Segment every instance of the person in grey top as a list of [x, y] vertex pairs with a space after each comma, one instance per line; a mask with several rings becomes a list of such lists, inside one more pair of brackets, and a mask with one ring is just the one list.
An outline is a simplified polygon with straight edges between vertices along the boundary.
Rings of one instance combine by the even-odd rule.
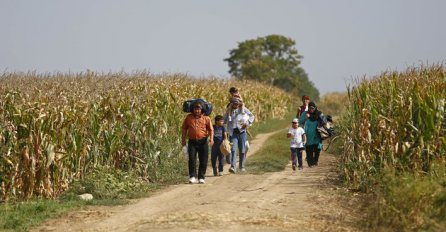
[[231, 165], [229, 172], [234, 173], [236, 172], [236, 167], [237, 147], [239, 152], [239, 167], [240, 171], [245, 171], [245, 164], [247, 133], [247, 128], [251, 126], [254, 121], [254, 116], [249, 109], [246, 108], [242, 103], [240, 99], [236, 97], [232, 97], [230, 101], [231, 103], [231, 109], [227, 111], [224, 117], [228, 129], [230, 140], [232, 144], [230, 161]]

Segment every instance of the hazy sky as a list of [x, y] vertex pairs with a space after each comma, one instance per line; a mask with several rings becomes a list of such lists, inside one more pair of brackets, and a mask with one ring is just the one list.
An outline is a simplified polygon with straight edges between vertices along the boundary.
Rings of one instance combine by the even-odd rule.
[[153, 73], [185, 73], [196, 76], [209, 76], [229, 77], [227, 63], [222, 60], [229, 56], [229, 50], [237, 47], [238, 42], [272, 34], [279, 34], [293, 39], [300, 54], [304, 56], [302, 66], [322, 94], [334, 91], [345, 91], [352, 78], [377, 75], [386, 70], [402, 70], [414, 65], [438, 63], [446, 63], [446, 1], [440, 0], [323, 0], [223, 0], [219, 1], [207, 0], [163, 0], [155, 1], [77, 0], [73, 1], [65, 0], [0, 0], [0, 72], [36, 71], [41, 72], [80, 72], [89, 69], [101, 72], [109, 72], [147, 70]]

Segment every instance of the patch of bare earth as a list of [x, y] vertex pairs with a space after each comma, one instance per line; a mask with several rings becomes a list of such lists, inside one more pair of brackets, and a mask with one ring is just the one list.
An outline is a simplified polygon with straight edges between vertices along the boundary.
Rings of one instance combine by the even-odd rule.
[[[159, 192], [148, 198], [138, 200], [128, 205], [109, 207], [91, 207], [70, 213], [62, 218], [52, 219], [32, 231], [173, 231], [225, 231], [229, 230], [238, 231], [362, 231], [356, 223], [359, 214], [357, 205], [358, 199], [350, 195], [340, 194], [344, 190], [334, 185], [336, 160], [334, 156], [322, 152], [320, 159], [319, 166], [311, 168], [305, 166], [303, 170], [292, 171], [290, 163], [284, 171], [260, 175], [242, 174], [229, 174], [227, 170], [229, 165], [225, 164], [224, 176], [214, 177], [211, 170], [207, 171], [206, 184], [183, 184], [172, 186]], [[251, 143], [250, 154], [254, 154], [272, 133], [257, 136]], [[249, 160], [246, 167], [249, 169]]]

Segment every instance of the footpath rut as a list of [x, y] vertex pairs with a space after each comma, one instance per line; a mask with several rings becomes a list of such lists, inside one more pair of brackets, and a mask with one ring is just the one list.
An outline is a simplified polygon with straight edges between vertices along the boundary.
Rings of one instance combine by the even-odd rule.
[[[224, 175], [219, 177], [212, 176], [212, 169], [207, 170], [206, 184], [182, 184], [171, 186], [154, 194], [150, 197], [138, 200], [128, 205], [108, 207], [102, 206], [94, 206], [68, 213], [65, 217], [49, 220], [31, 231], [176, 231], [225, 231], [229, 230], [238, 231], [360, 231], [356, 224], [355, 199], [348, 199], [340, 197], [338, 192], [343, 190], [333, 185], [331, 179], [336, 178], [335, 168], [336, 162], [335, 158], [330, 154], [322, 152], [318, 166], [314, 168], [308, 168], [305, 164], [303, 170], [292, 171], [290, 163], [284, 171], [260, 175], [242, 174], [228, 174], [229, 165], [225, 164]], [[254, 140], [250, 141], [250, 150], [248, 156], [256, 152], [273, 133], [257, 135]], [[249, 170], [249, 158], [247, 167]]]

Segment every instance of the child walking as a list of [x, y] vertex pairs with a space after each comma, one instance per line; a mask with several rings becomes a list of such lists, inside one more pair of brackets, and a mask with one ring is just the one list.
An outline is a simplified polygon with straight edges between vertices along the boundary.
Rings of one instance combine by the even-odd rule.
[[[227, 138], [227, 134], [226, 129], [224, 126], [224, 120], [223, 116], [219, 115], [218, 114], [215, 118], [215, 125], [213, 126], [214, 132], [214, 143], [212, 147], [211, 156], [211, 160], [213, 171], [214, 176], [222, 176], [223, 174], [224, 156], [220, 150], [220, 146], [225, 138], [226, 140]], [[217, 170], [217, 159], [218, 161], [218, 173]]]
[[292, 166], [293, 170], [296, 170], [297, 162], [298, 162], [299, 167], [298, 165], [299, 170], [303, 169], [302, 156], [302, 152], [304, 149], [304, 145], [306, 142], [306, 137], [305, 132], [303, 128], [299, 126], [298, 119], [296, 118], [292, 120], [292, 127], [288, 129], [287, 138], [291, 138], [290, 151], [291, 149], [291, 154]]

